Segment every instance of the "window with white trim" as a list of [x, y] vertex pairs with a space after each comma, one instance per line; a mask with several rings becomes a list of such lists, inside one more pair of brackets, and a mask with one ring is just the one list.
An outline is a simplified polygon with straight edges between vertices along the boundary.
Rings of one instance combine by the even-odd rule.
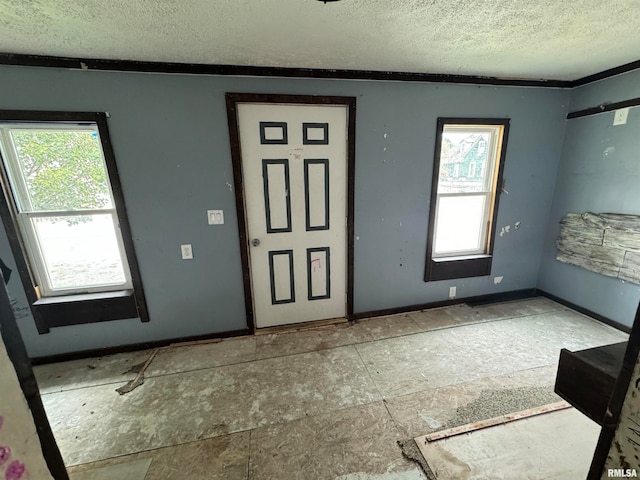
[[[434, 173], [427, 253], [426, 281], [485, 275], [490, 275], [490, 269], [500, 184], [505, 152], [509, 121], [501, 119], [438, 119], [437, 141], [434, 165]], [[450, 174], [459, 164], [468, 165], [467, 176], [458, 177]]]
[[0, 147], [4, 170], [15, 205], [16, 220], [39, 296], [47, 297], [132, 289], [132, 282], [102, 147], [99, 130], [95, 123], [30, 123], [0, 123]]

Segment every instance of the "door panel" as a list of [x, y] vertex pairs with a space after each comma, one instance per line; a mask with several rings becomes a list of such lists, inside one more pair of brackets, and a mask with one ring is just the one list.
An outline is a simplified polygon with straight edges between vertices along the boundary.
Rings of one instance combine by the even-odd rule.
[[295, 302], [295, 284], [293, 266], [293, 250], [283, 250], [281, 251], [269, 251], [269, 271], [270, 277], [271, 299], [272, 305]]
[[346, 316], [347, 210], [347, 141], [348, 107], [341, 105], [323, 105], [238, 103], [237, 111], [249, 248], [249, 260], [255, 319], [258, 328]]
[[289, 164], [288, 159], [276, 160], [262, 159], [263, 167], [262, 172], [264, 187], [264, 204], [266, 215], [266, 229], [267, 233], [291, 232], [291, 202], [289, 193], [290, 189]]
[[329, 168], [329, 159], [304, 159], [304, 166], [305, 198], [306, 231], [319, 230], [329, 230], [330, 224]]

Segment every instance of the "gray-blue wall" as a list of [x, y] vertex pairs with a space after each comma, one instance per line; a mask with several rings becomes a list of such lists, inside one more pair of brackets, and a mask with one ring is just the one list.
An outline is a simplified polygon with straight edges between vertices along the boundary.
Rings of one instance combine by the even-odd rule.
[[[37, 356], [246, 328], [232, 172], [224, 92], [240, 92], [357, 96], [355, 211], [355, 312], [360, 312], [447, 299], [450, 285], [457, 285], [459, 297], [536, 287], [562, 143], [570, 92], [566, 90], [422, 83], [225, 77], [99, 72], [0, 66], [0, 109], [108, 111], [109, 126], [148, 302], [151, 322], [145, 325], [135, 319], [53, 329], [49, 334], [39, 336], [26, 307], [26, 299], [17, 275], [8, 286], [24, 314], [19, 324], [30, 355]], [[512, 119], [505, 171], [507, 193], [501, 199], [497, 229], [511, 224], [511, 233], [496, 238], [492, 277], [425, 283], [423, 277], [436, 123], [437, 116], [508, 117]], [[207, 226], [206, 209], [224, 209], [225, 226]], [[11, 267], [15, 267], [4, 232], [0, 230], [0, 255]], [[192, 243], [195, 260], [181, 261], [179, 244]], [[501, 284], [494, 283], [494, 276], [503, 276]]]
[[[640, 215], [640, 107], [630, 109], [627, 124], [613, 126], [614, 111], [567, 121], [566, 134], [552, 209], [549, 218], [549, 229], [538, 282], [539, 288], [628, 326], [632, 324], [640, 296], [640, 286], [628, 283], [556, 261], [555, 241], [559, 234], [559, 222], [567, 213], [604, 212]], [[572, 90], [570, 111], [574, 111], [609, 103], [640, 97], [640, 71], [635, 71]]]

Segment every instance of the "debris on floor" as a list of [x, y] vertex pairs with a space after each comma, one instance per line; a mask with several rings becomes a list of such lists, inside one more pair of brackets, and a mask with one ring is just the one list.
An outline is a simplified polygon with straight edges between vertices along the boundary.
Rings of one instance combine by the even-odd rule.
[[[188, 346], [203, 345], [215, 343], [219, 343], [224, 340], [221, 338], [211, 338], [213, 339], [208, 339], [182, 342], [172, 343], [169, 346], [169, 348], [183, 347]], [[231, 337], [234, 338], [236, 337]]]
[[129, 369], [124, 372], [123, 371], [123, 375], [126, 375], [130, 373], [134, 373], [137, 374], [141, 372], [145, 366], [147, 362], [146, 360], [144, 361], [131, 366]]
[[[144, 383], [144, 373], [153, 360], [157, 354], [159, 350], [157, 347], [150, 356], [137, 373], [136, 377], [121, 387], [117, 388], [115, 391], [122, 395], [129, 393]], [[134, 366], [128, 371], [132, 373], [139, 366]]]
[[550, 404], [562, 400], [553, 391], [553, 385], [546, 386], [529, 386], [499, 389], [483, 389], [478, 398], [467, 404], [457, 408], [453, 417], [447, 420], [438, 430], [448, 429], [492, 418], [510, 414], [510, 413]]
[[466, 433], [470, 433], [474, 431], [499, 425], [555, 411], [571, 408], [571, 405], [565, 401], [561, 401], [549, 405], [533, 408], [497, 417], [439, 431], [425, 436], [426, 442], [431, 442]]
[[401, 450], [404, 457], [417, 463], [425, 474], [428, 480], [437, 480], [426, 461], [417, 444], [414, 439], [410, 439], [406, 440], [397, 442]]

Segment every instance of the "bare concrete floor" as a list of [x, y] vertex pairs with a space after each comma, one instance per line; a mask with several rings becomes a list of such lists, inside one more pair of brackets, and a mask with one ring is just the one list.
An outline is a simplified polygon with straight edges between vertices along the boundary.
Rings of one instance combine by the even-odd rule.
[[150, 358], [150, 350], [36, 367], [36, 374], [48, 415], [72, 480], [169, 480], [173, 479], [278, 480], [408, 480], [426, 478], [417, 465], [403, 458], [397, 442], [445, 428], [558, 401], [552, 390], [560, 348], [581, 349], [627, 340], [625, 334], [543, 298], [471, 308], [463, 305], [301, 331], [230, 339], [215, 343], [161, 349], [146, 370], [144, 385], [123, 396], [114, 391], [136, 375], [126, 371]]

